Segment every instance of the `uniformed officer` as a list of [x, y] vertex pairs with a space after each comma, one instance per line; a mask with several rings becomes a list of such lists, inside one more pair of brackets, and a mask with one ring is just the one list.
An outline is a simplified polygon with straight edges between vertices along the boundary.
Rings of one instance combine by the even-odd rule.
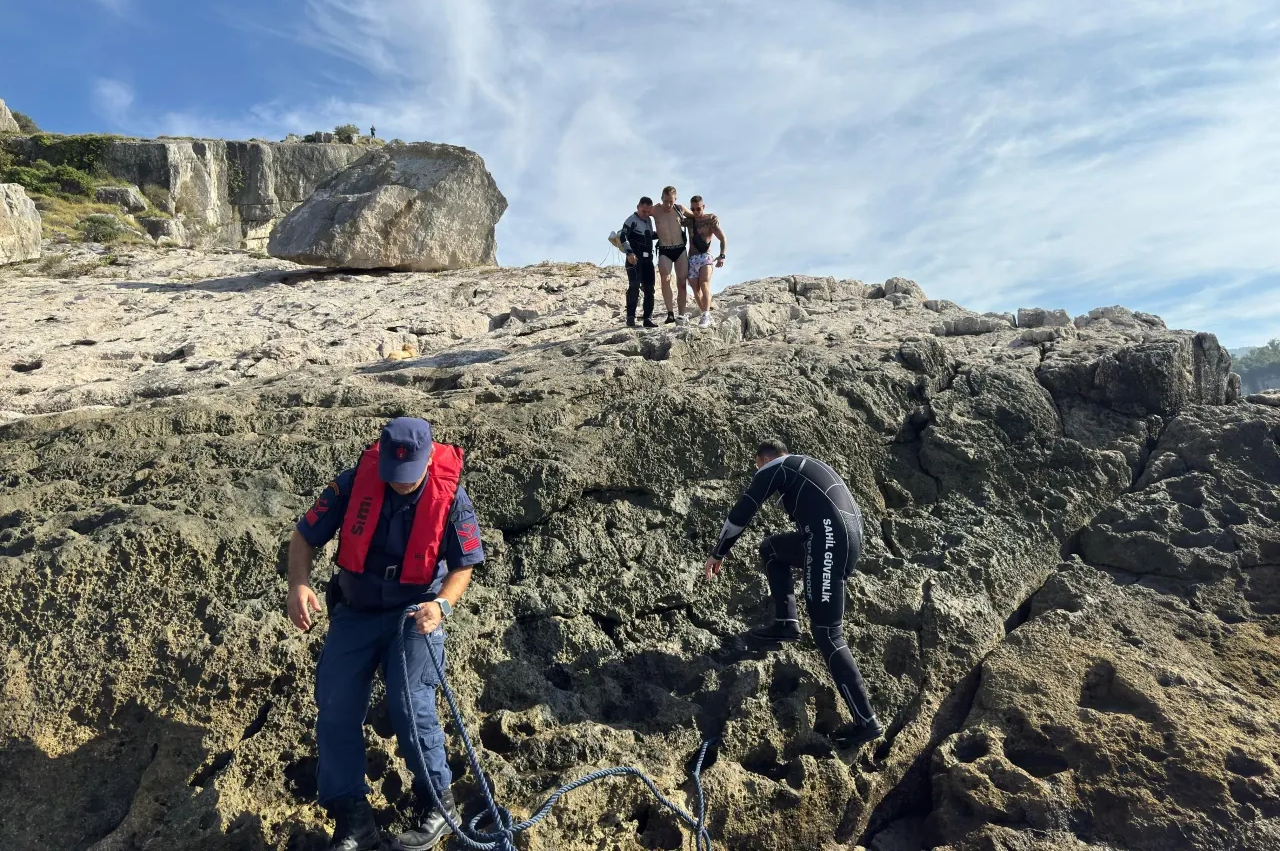
[[[441, 812], [433, 808], [425, 783], [432, 782], [453, 819], [458, 818], [436, 705], [438, 675], [426, 648], [429, 642], [444, 659], [445, 622], [470, 583], [473, 566], [485, 559], [472, 503], [459, 482], [464, 454], [459, 448], [434, 442], [430, 425], [422, 419], [402, 417], [385, 424], [378, 441], [363, 452], [356, 467], [338, 474], [298, 523], [290, 544], [288, 614], [298, 628], [308, 630], [320, 605], [309, 583], [314, 553], [338, 533], [338, 572], [330, 586], [330, 623], [316, 677], [318, 769], [318, 799], [337, 823], [329, 848], [335, 851], [363, 851], [380, 848], [380, 837], [367, 796], [363, 727], [376, 668], [382, 667], [392, 723], [402, 751], [412, 771], [421, 818], [417, 828], [397, 836], [396, 847], [410, 851], [432, 848], [451, 832]], [[418, 605], [404, 640], [413, 705], [406, 705], [398, 634], [405, 629], [406, 608]], [[416, 734], [424, 760], [411, 742]]]

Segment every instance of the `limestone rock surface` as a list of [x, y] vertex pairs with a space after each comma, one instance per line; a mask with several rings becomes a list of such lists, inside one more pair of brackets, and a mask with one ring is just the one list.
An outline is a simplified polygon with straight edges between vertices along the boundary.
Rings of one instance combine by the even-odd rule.
[[507, 204], [478, 154], [457, 146], [417, 143], [376, 149], [318, 186], [309, 199], [286, 216], [272, 232], [268, 248], [270, 255], [302, 264], [347, 268], [413, 271], [441, 271], [496, 264], [496, 226]]
[[[489, 557], [449, 625], [450, 680], [500, 799], [524, 816], [561, 782], [610, 764], [638, 765], [682, 805], [693, 800], [685, 764], [705, 737], [719, 740], [705, 778], [717, 849], [1036, 849], [1273, 848], [1280, 713], [1276, 706], [1280, 410], [1235, 399], [1214, 339], [1113, 312], [1034, 345], [1007, 319], [986, 333], [938, 337], [931, 329], [970, 312], [853, 280], [791, 276], [752, 281], [717, 294], [713, 328], [623, 329], [623, 271], [573, 263], [435, 273], [341, 274], [238, 254], [140, 248], [75, 279], [36, 278], [27, 266], [0, 271], [0, 469], [0, 847], [32, 849], [321, 849], [326, 821], [315, 803], [314, 674], [326, 623], [300, 634], [284, 617], [284, 549], [295, 519], [393, 415], [420, 415], [469, 452], [465, 483], [476, 503]], [[754, 550], [765, 530], [788, 528], [777, 508], [765, 507], [714, 583], [698, 578], [724, 515], [750, 477], [753, 445], [767, 434], [827, 460], [846, 477], [866, 516], [866, 553], [847, 586], [846, 631], [889, 735], [854, 752], [827, 738], [846, 713], [810, 640], [768, 654], [747, 646], [741, 633], [770, 613]], [[615, 779], [571, 795], [525, 840], [530, 851], [681, 848], [682, 833], [638, 785]], [[372, 799], [384, 828], [403, 827], [411, 816], [408, 775], [390, 732], [385, 694], [377, 687], [366, 726]], [[450, 730], [459, 797], [470, 813], [479, 796]]]
[[1036, 329], [1044, 327], [1058, 327], [1072, 325], [1072, 320], [1065, 310], [1060, 309], [1052, 310], [1041, 308], [1022, 308], [1017, 311], [1017, 327], [1028, 329]]
[[135, 213], [145, 211], [148, 205], [147, 200], [136, 186], [104, 186], [95, 189], [95, 200], [101, 203], [112, 204], [118, 204], [126, 213]]
[[941, 836], [967, 848], [994, 823], [1026, 832], [1081, 832], [1094, 842], [1135, 851], [1174, 851], [1213, 848], [1252, 851], [1280, 846], [1280, 639], [1280, 411], [1256, 405], [1187, 409], [1164, 430], [1134, 487], [1084, 526], [1081, 553], [1057, 568], [1030, 602], [1027, 622], [1016, 627], [982, 665], [972, 709], [961, 730], [941, 746], [932, 759], [933, 825]]
[[[185, 217], [184, 239], [188, 245], [209, 249], [264, 249], [271, 229], [285, 214], [306, 199], [320, 182], [360, 157], [366, 149], [358, 145], [227, 141], [178, 138], [149, 140], [106, 137], [95, 164], [115, 178], [138, 187], [160, 198], [164, 212]], [[8, 143], [15, 152], [30, 159], [46, 157], [40, 137], [21, 137]]]
[[33, 201], [27, 196], [24, 188], [17, 184], [0, 184], [0, 266], [39, 258], [41, 251], [41, 217]]
[[154, 217], [142, 217], [138, 219], [139, 224], [144, 228], [146, 232], [158, 245], [167, 246], [185, 246], [189, 244], [189, 238], [182, 217]]
[[0, 133], [17, 133], [21, 132], [21, 128], [3, 100], [0, 100]]

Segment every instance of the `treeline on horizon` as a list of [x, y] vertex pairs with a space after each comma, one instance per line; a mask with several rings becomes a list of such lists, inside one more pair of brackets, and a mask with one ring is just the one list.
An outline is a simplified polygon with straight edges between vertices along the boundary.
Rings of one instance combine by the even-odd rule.
[[1242, 388], [1245, 392], [1259, 392], [1265, 389], [1280, 387], [1280, 338], [1276, 338], [1263, 346], [1255, 348], [1243, 357], [1235, 360], [1233, 369], [1241, 376]]

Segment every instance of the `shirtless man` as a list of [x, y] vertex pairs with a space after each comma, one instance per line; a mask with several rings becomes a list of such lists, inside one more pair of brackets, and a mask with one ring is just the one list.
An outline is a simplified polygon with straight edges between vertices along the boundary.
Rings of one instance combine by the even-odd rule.
[[[711, 279], [714, 268], [722, 267], [725, 261], [726, 241], [716, 215], [705, 212], [705, 205], [701, 196], [695, 195], [690, 200], [690, 214], [683, 220], [690, 230], [690, 254], [688, 260], [688, 278], [701, 312], [699, 327], [706, 328], [712, 326], [712, 310]], [[719, 240], [720, 254], [714, 260], [710, 254], [711, 240], [713, 236]]]
[[[677, 191], [673, 185], [663, 188], [660, 204], [652, 208], [652, 217], [657, 231], [659, 260], [658, 270], [661, 279], [662, 293], [667, 313], [665, 324], [675, 323], [677, 314], [683, 316], [686, 304], [686, 286], [688, 274], [688, 260], [685, 235], [681, 225], [687, 211], [676, 203]], [[674, 270], [678, 295], [677, 300], [678, 314], [673, 309], [673, 297], [670, 279]]]

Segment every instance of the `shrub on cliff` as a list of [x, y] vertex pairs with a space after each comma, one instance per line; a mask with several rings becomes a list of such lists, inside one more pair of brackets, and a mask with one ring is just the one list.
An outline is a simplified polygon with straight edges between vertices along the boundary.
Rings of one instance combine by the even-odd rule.
[[354, 124], [345, 124], [335, 127], [334, 134], [338, 141], [344, 143], [349, 144], [353, 143], [360, 133], [358, 126]]
[[119, 137], [107, 135], [87, 135], [65, 136], [40, 133], [31, 137], [30, 142], [32, 149], [30, 156], [32, 160], [44, 160], [54, 165], [67, 165], [87, 173], [92, 173], [98, 168], [101, 157], [110, 143]]
[[18, 125], [22, 133], [30, 134], [41, 133], [40, 129], [30, 117], [23, 113], [15, 111], [11, 113], [15, 121]]
[[144, 185], [141, 189], [143, 195], [157, 210], [162, 211], [167, 215], [172, 211], [173, 205], [172, 197], [170, 192], [167, 188], [153, 183]]
[[5, 168], [0, 176], [0, 181], [20, 184], [30, 192], [51, 195], [87, 196], [96, 184], [95, 179], [85, 172], [69, 165], [54, 165], [44, 160], [37, 160], [29, 166], [18, 165]]
[[79, 227], [84, 241], [104, 244], [113, 242], [125, 234], [125, 226], [115, 215], [98, 213], [90, 215], [81, 220]]

